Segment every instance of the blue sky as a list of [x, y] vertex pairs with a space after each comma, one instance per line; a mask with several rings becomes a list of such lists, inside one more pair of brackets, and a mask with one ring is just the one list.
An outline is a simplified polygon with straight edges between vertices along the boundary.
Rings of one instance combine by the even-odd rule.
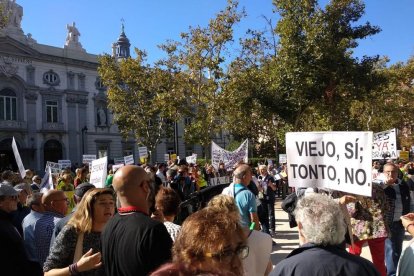
[[[38, 43], [63, 47], [67, 33], [66, 25], [75, 22], [81, 34], [80, 41], [87, 51], [94, 54], [111, 53], [111, 43], [116, 41], [120, 33], [121, 18], [125, 19], [125, 31], [133, 47], [137, 47], [148, 52], [148, 62], [153, 62], [164, 54], [156, 47], [168, 39], [179, 40], [179, 34], [188, 30], [188, 26], [206, 26], [210, 18], [226, 6], [226, 0], [123, 0], [119, 1], [97, 0], [17, 0], [18, 5], [23, 6], [24, 12], [22, 27], [25, 33], [31, 33]], [[366, 13], [362, 20], [363, 22], [370, 21], [372, 25], [377, 25], [382, 29], [381, 33], [360, 42], [360, 46], [355, 51], [355, 56], [372, 55], [388, 56], [391, 60], [391, 64], [401, 61], [405, 62], [408, 58], [414, 54], [414, 0], [366, 0]], [[247, 29], [263, 29], [267, 27], [263, 15], [277, 22], [278, 16], [272, 12], [273, 8], [272, 0], [240, 0], [240, 7], [245, 7], [248, 16], [241, 21], [235, 28], [235, 37], [243, 36]]]

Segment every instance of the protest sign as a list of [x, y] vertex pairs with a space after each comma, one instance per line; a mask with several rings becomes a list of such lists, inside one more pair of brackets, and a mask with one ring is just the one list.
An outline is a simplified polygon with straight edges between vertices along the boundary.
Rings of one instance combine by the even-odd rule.
[[287, 162], [287, 158], [286, 154], [279, 154], [279, 163], [282, 164], [286, 163]]
[[271, 159], [267, 159], [267, 163], [269, 166], [273, 166], [273, 160]]
[[124, 157], [117, 157], [119, 158], [114, 158], [114, 163], [115, 165], [120, 164], [124, 164], [125, 160]]
[[115, 164], [117, 165], [113, 165], [112, 168], [112, 172], [114, 173], [120, 168], [124, 166], [124, 164]]
[[93, 160], [96, 160], [96, 155], [90, 154], [88, 155], [83, 155], [82, 158], [82, 163], [84, 164], [88, 164], [89, 166], [90, 167]]
[[172, 154], [170, 155], [171, 161], [173, 161], [177, 160], [177, 155], [176, 154]]
[[15, 141], [15, 139], [13, 136], [12, 144], [12, 148], [15, 158], [17, 165], [19, 169], [19, 172], [23, 180], [26, 174], [25, 169], [23, 164], [18, 150], [17, 145]]
[[208, 181], [208, 186], [213, 186], [221, 184], [229, 184], [231, 182], [231, 178], [228, 176], [224, 176], [226, 177], [222, 177], [210, 178], [209, 183]]
[[232, 169], [235, 164], [240, 161], [248, 162], [248, 140], [246, 139], [239, 147], [239, 148], [234, 151], [231, 152], [226, 150], [222, 148], [212, 141], [212, 164], [215, 169], [218, 170], [219, 164], [221, 162], [223, 162], [226, 170]]
[[385, 131], [376, 133], [373, 134], [372, 156], [372, 159], [376, 160], [385, 158], [396, 159], [398, 158], [397, 153], [396, 133], [396, 129], [393, 129]]
[[169, 154], [164, 154], [164, 161], [167, 162], [170, 160], [169, 157], [170, 159]]
[[49, 172], [49, 168], [50, 168], [50, 172], [53, 174], [59, 174], [61, 171], [61, 167], [59, 163], [51, 162], [52, 161], [47, 161], [45, 168], [45, 172]]
[[197, 156], [197, 154], [192, 154], [191, 156], [187, 156], [186, 158], [186, 162], [189, 164], [196, 164]]
[[138, 147], [139, 157], [142, 158], [148, 158], [148, 152], [147, 147]]
[[124, 161], [125, 165], [133, 165], [134, 163], [134, 159], [133, 155], [127, 155], [129, 156], [124, 156]]
[[60, 164], [60, 168], [63, 169], [67, 168], [71, 168], [71, 160], [58, 160], [58, 164]]
[[286, 134], [287, 161], [289, 185], [295, 187], [315, 187], [331, 189], [366, 196], [371, 196], [371, 167], [372, 145], [372, 132], [296, 132]]
[[90, 178], [90, 183], [94, 185], [98, 188], [104, 188], [105, 186], [105, 182], [107, 175], [107, 156], [106, 156], [99, 159], [95, 160], [92, 161], [91, 170], [90, 168], [91, 173]]

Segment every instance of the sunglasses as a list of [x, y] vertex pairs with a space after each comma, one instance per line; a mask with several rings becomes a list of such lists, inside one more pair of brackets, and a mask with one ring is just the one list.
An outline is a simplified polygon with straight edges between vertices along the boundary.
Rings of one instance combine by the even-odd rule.
[[12, 200], [17, 200], [18, 198], [18, 196], [7, 196]]

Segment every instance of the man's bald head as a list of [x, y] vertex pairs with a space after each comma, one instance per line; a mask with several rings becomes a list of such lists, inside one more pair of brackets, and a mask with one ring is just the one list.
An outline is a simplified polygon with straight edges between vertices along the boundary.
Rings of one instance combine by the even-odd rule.
[[50, 205], [52, 201], [59, 200], [66, 197], [63, 191], [59, 190], [49, 190], [43, 194], [42, 199], [42, 204], [46, 205]]
[[45, 192], [42, 197], [42, 203], [46, 211], [48, 211], [58, 213], [62, 215], [65, 215], [67, 211], [68, 207], [68, 199], [63, 191], [59, 190], [50, 190], [46, 192]]
[[132, 165], [127, 165], [117, 170], [117, 171], [114, 175], [112, 185], [117, 194], [122, 206], [130, 205], [131, 206], [142, 206], [145, 202], [145, 206], [147, 206], [146, 199], [150, 191], [149, 182], [150, 178], [143, 168], [138, 166]]

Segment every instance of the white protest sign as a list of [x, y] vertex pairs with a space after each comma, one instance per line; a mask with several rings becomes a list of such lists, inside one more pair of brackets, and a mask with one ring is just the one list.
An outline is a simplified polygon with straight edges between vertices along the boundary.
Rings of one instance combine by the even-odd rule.
[[228, 184], [232, 181], [231, 180], [229, 176], [224, 176], [226, 177], [222, 177], [210, 178], [208, 185], [209, 186], [215, 186], [221, 184]]
[[124, 161], [125, 165], [133, 165], [134, 163], [134, 159], [133, 155], [129, 155], [124, 157]]
[[107, 156], [92, 161], [92, 164], [90, 169], [91, 173], [89, 182], [94, 185], [98, 188], [104, 188], [105, 186], [105, 182], [107, 175]]
[[372, 145], [372, 132], [296, 132], [286, 134], [286, 144], [289, 185], [295, 187], [315, 187], [326, 188], [366, 196], [371, 196], [371, 167]]
[[215, 169], [218, 170], [219, 164], [221, 162], [223, 162], [226, 170], [233, 168], [233, 167], [237, 162], [241, 161], [248, 162], [248, 140], [246, 139], [239, 147], [239, 148], [232, 152], [226, 150], [222, 148], [212, 141], [212, 164]]
[[285, 154], [279, 154], [279, 162], [280, 164], [287, 163], [287, 155]]
[[122, 164], [115, 164], [117, 165], [113, 165], [112, 168], [112, 172], [114, 173], [120, 168], [126, 165]]
[[196, 164], [197, 156], [197, 154], [192, 154], [194, 155], [188, 156], [186, 158], [186, 162], [189, 164]]
[[140, 158], [147, 158], [148, 156], [148, 152], [147, 147], [138, 147], [139, 155]]
[[169, 154], [164, 154], [164, 161], [167, 162], [169, 161]]
[[61, 167], [59, 163], [51, 162], [52, 161], [47, 161], [45, 168], [45, 172], [49, 172], [49, 168], [52, 174], [59, 174], [61, 171]]
[[273, 166], [273, 160], [271, 159], [267, 159], [267, 163], [269, 166]]
[[71, 160], [58, 160], [58, 164], [60, 164], [61, 169], [70, 168], [71, 168]]
[[119, 158], [114, 158], [114, 163], [115, 165], [120, 164], [124, 164], [125, 160], [124, 157], [117, 157]]
[[92, 161], [95, 160], [96, 160], [96, 155], [90, 154], [88, 155], [83, 155], [82, 158], [82, 163], [85, 164], [89, 164], [91, 166]]
[[398, 158], [397, 153], [396, 133], [396, 129], [393, 129], [385, 131], [376, 133], [373, 134], [373, 142], [372, 159], [374, 160], [383, 159], [385, 155], [386, 157], [385, 158], [396, 159]]
[[20, 156], [17, 146], [16, 141], [15, 143], [15, 139], [13, 136], [12, 145], [12, 149], [16, 160], [17, 166], [18, 166], [21, 177], [24, 179], [24, 178], [26, 174], [25, 169]]

